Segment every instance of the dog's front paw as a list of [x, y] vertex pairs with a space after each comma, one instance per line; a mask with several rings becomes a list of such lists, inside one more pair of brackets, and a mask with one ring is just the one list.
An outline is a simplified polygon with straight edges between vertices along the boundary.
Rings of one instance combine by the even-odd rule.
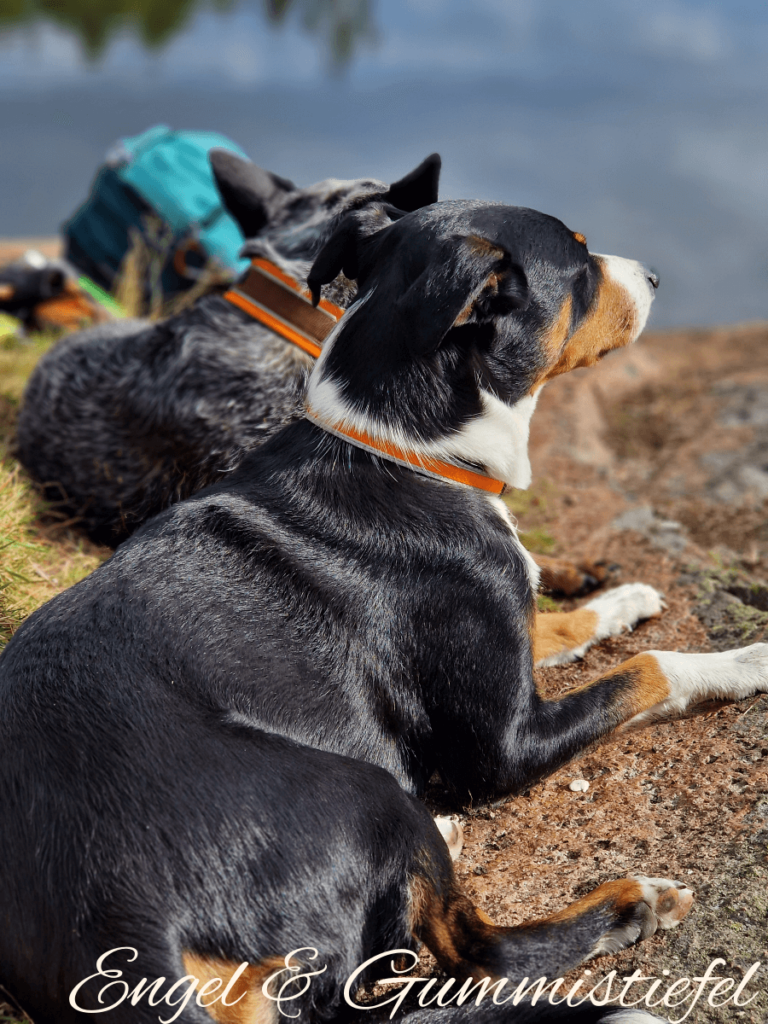
[[595, 586], [601, 586], [613, 580], [620, 575], [621, 569], [621, 565], [617, 563], [603, 559], [598, 560], [582, 560], [577, 563], [580, 570], [595, 581]]
[[707, 654], [689, 654], [673, 652], [651, 652], [668, 682], [669, 696], [662, 704], [649, 710], [646, 714], [680, 712], [694, 702], [717, 698], [739, 700], [760, 692], [768, 692], [768, 643], [757, 643], [741, 649]]
[[598, 615], [598, 623], [596, 633], [597, 640], [631, 631], [638, 622], [650, 618], [659, 616], [665, 607], [663, 595], [652, 587], [641, 583], [629, 583], [610, 590], [588, 602], [584, 608], [594, 612]]
[[619, 921], [601, 936], [590, 955], [592, 957], [604, 954], [612, 954], [654, 934], [659, 929], [668, 929], [676, 927], [689, 911], [693, 902], [693, 892], [678, 881], [660, 878], [651, 878], [639, 876], [630, 876], [626, 881], [631, 887], [632, 898], [616, 908]]
[[734, 655], [734, 667], [732, 679], [726, 684], [730, 691], [728, 695], [734, 699], [743, 699], [757, 692], [768, 692], [768, 643], [757, 643], [731, 652], [722, 652]]

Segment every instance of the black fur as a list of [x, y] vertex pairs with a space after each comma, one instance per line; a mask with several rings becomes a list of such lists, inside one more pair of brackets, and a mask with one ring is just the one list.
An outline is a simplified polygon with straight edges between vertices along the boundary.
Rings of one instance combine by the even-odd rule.
[[259, 234], [269, 222], [271, 209], [280, 202], [281, 193], [291, 193], [297, 191], [293, 183], [240, 158], [230, 151], [222, 149], [213, 149], [208, 156], [224, 203], [229, 212], [237, 221], [246, 239]]
[[[40, 360], [28, 384], [18, 422], [16, 452], [20, 462], [68, 517], [76, 516], [93, 539], [115, 546], [151, 515], [226, 475], [270, 432], [293, 415], [311, 359], [217, 295], [209, 295], [185, 311], [161, 323], [127, 321], [94, 328], [65, 338]], [[243, 249], [246, 254], [266, 256], [302, 282], [325, 236], [345, 213], [377, 206], [372, 231], [388, 220], [381, 203], [390, 203], [393, 195], [408, 209], [436, 199], [440, 160], [435, 154], [402, 180], [389, 186], [374, 180], [326, 181], [302, 190], [229, 152], [214, 150], [210, 159], [222, 196], [246, 235], [263, 232]], [[336, 303], [346, 307], [353, 289], [341, 283], [325, 292]]]
[[[16, 317], [30, 330], [39, 326], [35, 314], [35, 308], [40, 303], [59, 296], [65, 288], [66, 276], [64, 270], [56, 266], [33, 267], [22, 262], [0, 267], [0, 310]], [[3, 286], [11, 289], [11, 295], [3, 297]]]
[[[445, 845], [416, 796], [436, 770], [462, 800], [518, 792], [615, 724], [622, 679], [552, 703], [542, 703], [533, 685], [529, 625], [534, 600], [525, 558], [514, 534], [485, 495], [378, 460], [302, 419], [270, 438], [226, 479], [152, 519], [94, 573], [29, 617], [0, 657], [0, 746], [0, 860], [0, 977], [40, 1024], [81, 1020], [65, 1000], [74, 984], [94, 971], [95, 957], [116, 946], [136, 947], [140, 959], [123, 967], [129, 980], [183, 975], [182, 951], [255, 963], [313, 945], [328, 968], [297, 1005], [311, 1022], [338, 1015], [342, 983], [354, 967], [378, 952], [426, 941], [446, 968], [463, 975], [550, 976], [586, 956], [605, 932], [634, 922], [645, 906], [602, 904], [560, 923], [505, 930], [483, 924], [457, 886]], [[374, 424], [395, 414], [419, 437], [448, 415], [448, 435], [472, 412], [471, 392], [483, 382], [512, 397], [534, 371], [535, 325], [568, 294], [570, 283], [592, 260], [582, 246], [574, 252], [559, 221], [510, 208], [454, 203], [411, 213], [360, 246], [361, 300], [350, 310], [314, 376], [333, 375]], [[438, 346], [418, 344], [425, 318], [398, 336], [383, 313], [415, 286], [438, 320], [460, 286], [473, 306], [463, 326], [443, 332]], [[513, 267], [512, 298], [477, 290], [491, 268]], [[111, 1011], [113, 1023], [154, 1021], [158, 1013], [144, 1002]], [[513, 240], [533, 222], [539, 238], [531, 249]], [[179, 1019], [190, 1022], [209, 1019], [192, 1004]], [[597, 1022], [606, 1015], [597, 1009], [572, 1018]], [[555, 1020], [545, 1008], [524, 1019]], [[489, 245], [475, 244], [479, 224]]]

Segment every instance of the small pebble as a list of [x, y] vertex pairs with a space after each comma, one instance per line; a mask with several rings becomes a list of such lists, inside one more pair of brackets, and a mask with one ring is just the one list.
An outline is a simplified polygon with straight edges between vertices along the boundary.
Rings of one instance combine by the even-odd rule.
[[586, 792], [589, 788], [589, 781], [582, 779], [577, 779], [572, 781], [569, 785], [569, 789], [574, 792]]

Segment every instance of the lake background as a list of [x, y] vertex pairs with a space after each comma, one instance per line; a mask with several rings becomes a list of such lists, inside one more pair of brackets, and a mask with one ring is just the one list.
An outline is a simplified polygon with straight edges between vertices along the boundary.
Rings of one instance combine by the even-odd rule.
[[659, 271], [662, 281], [652, 320], [654, 327], [768, 319], [768, 4], [763, 0], [712, 2], [665, 0], [398, 0], [246, 0], [217, 5], [175, 0], [0, 0], [0, 236], [52, 235], [85, 197], [96, 168], [115, 140], [161, 122], [173, 127], [217, 130], [231, 137], [258, 163], [303, 185], [328, 176], [396, 179], [435, 149], [443, 156], [442, 198], [476, 197], [539, 208], [586, 235], [591, 249], [639, 258]]

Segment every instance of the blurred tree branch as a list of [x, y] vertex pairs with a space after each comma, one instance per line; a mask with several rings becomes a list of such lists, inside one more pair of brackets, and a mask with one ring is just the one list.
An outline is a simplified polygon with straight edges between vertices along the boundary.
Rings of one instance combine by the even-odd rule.
[[[222, 11], [232, 8], [237, 0], [0, 0], [0, 30], [44, 19], [54, 22], [74, 32], [82, 42], [87, 59], [94, 62], [102, 55], [114, 35], [127, 28], [134, 30], [147, 48], [161, 48], [184, 26], [198, 10], [208, 7]], [[338, 68], [348, 64], [358, 43], [374, 37], [373, 16], [373, 0], [259, 0], [259, 4], [271, 25], [282, 26], [293, 12], [297, 13], [305, 30], [323, 40], [333, 64]]]
[[265, 11], [274, 24], [282, 24], [292, 10], [300, 9], [303, 25], [311, 34], [323, 34], [334, 63], [338, 66], [346, 65], [352, 57], [355, 45], [360, 41], [373, 39], [375, 35], [372, 6], [372, 0], [264, 0]]

